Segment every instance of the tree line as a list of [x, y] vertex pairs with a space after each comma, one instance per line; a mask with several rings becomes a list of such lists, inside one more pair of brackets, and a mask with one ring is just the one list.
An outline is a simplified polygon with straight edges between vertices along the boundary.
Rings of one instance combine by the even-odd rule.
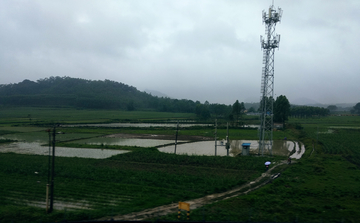
[[[235, 101], [233, 105], [217, 104], [212, 104], [207, 101], [203, 103], [185, 99], [174, 99], [167, 97], [158, 97], [138, 90], [132, 86], [110, 80], [98, 81], [67, 77], [50, 77], [35, 81], [25, 80], [20, 83], [0, 85], [0, 106], [26, 106], [49, 107], [70, 107], [84, 109], [118, 109], [131, 111], [138, 110], [149, 110], [163, 112], [195, 113], [199, 119], [205, 120], [211, 118], [225, 119], [239, 124], [246, 110], [244, 102]], [[316, 107], [304, 106], [291, 106], [286, 96], [281, 95], [274, 100], [272, 97], [265, 99], [267, 103], [273, 102], [274, 108], [274, 121], [284, 123], [287, 121], [289, 116], [303, 117], [320, 116], [325, 116], [329, 114], [329, 109]], [[360, 108], [360, 102], [354, 107], [354, 111], [358, 112]], [[256, 112], [255, 108], [251, 107], [248, 112]], [[262, 109], [263, 101], [261, 101], [259, 111]]]
[[185, 99], [173, 99], [166, 97], [158, 97], [138, 90], [134, 87], [121, 83], [109, 80], [101, 81], [97, 81], [66, 77], [57, 77], [59, 76], [41, 79], [36, 81], [25, 80], [18, 83], [0, 85], [0, 106], [25, 106], [48, 107], [72, 107], [82, 109], [118, 109], [131, 111], [138, 110], [150, 110], [162, 112], [171, 112], [194, 113], [201, 119], [207, 119], [211, 117], [228, 117], [232, 110], [232, 105], [216, 104], [211, 104], [207, 101], [203, 104], [198, 101], [194, 101]]

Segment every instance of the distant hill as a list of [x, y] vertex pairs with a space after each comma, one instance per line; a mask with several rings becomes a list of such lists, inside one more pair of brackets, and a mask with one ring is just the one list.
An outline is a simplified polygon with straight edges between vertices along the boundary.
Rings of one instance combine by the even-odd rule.
[[19, 83], [3, 85], [0, 86], [0, 104], [4, 105], [23, 106], [53, 106], [70, 107], [93, 108], [111, 108], [130, 109], [130, 110], [136, 106], [142, 107], [146, 107], [147, 105], [142, 106], [144, 102], [151, 101], [154, 97], [146, 93], [138, 91], [135, 87], [129, 86], [125, 84], [108, 80], [102, 81], [92, 81], [81, 79], [66, 77], [49, 77], [51, 78], [41, 79], [35, 82], [29, 80], [25, 80]]
[[104, 109], [139, 110], [150, 110], [164, 112], [174, 112], [195, 113], [200, 117], [210, 117], [207, 113], [225, 117], [231, 111], [231, 107], [225, 105], [213, 104], [209, 104], [205, 105], [191, 100], [181, 99], [181, 100], [155, 96], [148, 93], [139, 91], [135, 87], [109, 80], [101, 81], [96, 81], [67, 77], [51, 77], [35, 81], [25, 80], [21, 82], [13, 84], [8, 84], [0, 85], [0, 106], [57, 107], [71, 107], [85, 109]]
[[5, 106], [26, 106], [49, 107], [71, 107], [80, 108], [103, 109], [141, 110], [151, 110], [173, 112], [186, 112], [195, 113], [195, 102], [188, 100], [179, 100], [153, 96], [145, 92], [141, 92], [134, 87], [121, 83], [109, 80], [101, 81], [94, 81], [82, 79], [66, 77], [51, 77], [35, 81], [25, 80], [20, 83], [0, 85], [0, 105]]

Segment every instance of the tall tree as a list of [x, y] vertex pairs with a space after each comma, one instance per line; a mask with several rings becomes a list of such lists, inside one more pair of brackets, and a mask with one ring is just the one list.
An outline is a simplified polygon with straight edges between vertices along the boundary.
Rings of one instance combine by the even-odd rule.
[[276, 100], [274, 104], [274, 121], [277, 122], [281, 122], [285, 128], [285, 121], [287, 121], [290, 114], [290, 104], [286, 96], [280, 95]]
[[234, 120], [236, 123], [240, 120], [239, 119], [243, 113], [245, 109], [244, 103], [239, 103], [239, 102], [237, 99], [236, 101], [233, 105], [232, 112], [234, 119]]
[[353, 107], [354, 113], [359, 114], [360, 114], [360, 102], [358, 103]]
[[335, 105], [330, 105], [326, 108], [329, 109], [331, 111], [336, 111], [337, 110], [337, 106]]

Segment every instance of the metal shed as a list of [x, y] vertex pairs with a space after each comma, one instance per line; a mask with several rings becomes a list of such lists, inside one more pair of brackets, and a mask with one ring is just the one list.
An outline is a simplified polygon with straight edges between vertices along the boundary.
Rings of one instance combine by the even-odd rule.
[[242, 155], [244, 156], [248, 156], [249, 155], [250, 145], [252, 143], [243, 143], [242, 146]]

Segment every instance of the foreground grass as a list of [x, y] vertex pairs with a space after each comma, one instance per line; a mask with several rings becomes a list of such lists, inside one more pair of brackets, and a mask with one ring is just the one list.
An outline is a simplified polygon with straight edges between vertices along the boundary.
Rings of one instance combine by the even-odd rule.
[[[263, 172], [263, 163], [267, 158], [192, 157], [158, 153], [152, 149], [128, 148], [134, 152], [103, 160], [68, 158], [58, 158], [56, 168], [55, 198], [59, 201], [71, 203], [78, 202], [78, 206], [92, 209], [55, 211], [51, 215], [46, 215], [44, 209], [28, 206], [26, 202], [43, 202], [45, 198], [45, 185], [47, 181], [47, 157], [10, 154], [0, 154], [0, 222], [34, 222], [93, 219], [106, 215], [124, 214], [160, 205], [203, 196], [207, 194], [223, 191], [255, 178]], [[222, 221], [269, 221], [292, 222], [359, 222], [359, 193], [360, 137], [358, 127], [360, 123], [360, 117], [328, 117], [307, 119], [290, 119], [288, 130], [274, 132], [274, 140], [286, 137], [290, 140], [299, 140], [305, 144], [307, 152], [299, 162], [286, 168], [279, 178], [264, 187], [246, 195], [208, 205], [191, 213], [191, 220]], [[137, 113], [117, 116], [117, 111], [106, 112], [96, 111], [74, 111], [55, 111], [53, 117], [50, 109], [43, 111], [35, 109], [40, 118], [27, 111], [11, 114], [10, 110], [2, 113], [0, 135], [23, 134], [24, 139], [42, 136], [44, 130], [35, 127], [25, 128], [23, 124], [46, 124], [61, 120], [71, 123], [104, 122], [129, 119], [133, 116], [137, 120], [160, 120], [163, 114]], [[174, 134], [174, 130], [153, 128], [144, 129], [116, 128], [111, 129], [99, 128], [62, 128], [68, 134], [62, 135], [64, 141], [82, 137], [119, 133], [146, 134]], [[230, 132], [230, 139], [257, 139], [256, 130], [233, 128]], [[180, 134], [213, 137], [213, 129], [209, 128], [181, 129]], [[221, 138], [226, 135], [225, 129], [219, 128], [217, 135]], [[175, 214], [164, 218], [171, 220], [177, 219]], [[150, 115], [153, 119], [145, 119], [146, 115]], [[167, 118], [175, 117], [172, 112]]]
[[[360, 206], [360, 194], [358, 189], [360, 188], [360, 171], [355, 165], [348, 162], [338, 155], [325, 155], [321, 156], [315, 156], [292, 165], [283, 172], [280, 177], [262, 188], [248, 194], [209, 205], [191, 212], [191, 220], [198, 221], [237, 221], [270, 222], [359, 222], [360, 216], [358, 209]], [[176, 220], [176, 213], [163, 219], [172, 220]]]
[[9, 154], [0, 154], [0, 204], [0, 222], [32, 222], [68, 220], [81, 220], [97, 218], [117, 214], [124, 214], [149, 208], [202, 196], [227, 190], [259, 176], [264, 170], [263, 164], [268, 158], [237, 157], [239, 158], [223, 157], [187, 156], [160, 153], [155, 149], [149, 148], [145, 149], [133, 149], [133, 152], [116, 156], [103, 160], [75, 158], [66, 158], [60, 157], [56, 158], [55, 197], [55, 207], [57, 202], [76, 204], [80, 209], [57, 210], [47, 216], [44, 209], [26, 206], [39, 202], [44, 204], [46, 183], [48, 178], [48, 158], [44, 156]]
[[[301, 160], [287, 168], [282, 172], [280, 177], [263, 187], [246, 195], [208, 205], [191, 212], [191, 220], [219, 221], [290, 222], [360, 222], [360, 214], [358, 210], [360, 206], [360, 153], [360, 132], [352, 123], [359, 123], [360, 117], [327, 117], [325, 121], [321, 119], [295, 120], [289, 120], [293, 123], [287, 131], [292, 131], [294, 136], [306, 144], [306, 152]], [[178, 217], [174, 214], [162, 218], [169, 220], [174, 220]], [[350, 120], [351, 124], [347, 125]]]

